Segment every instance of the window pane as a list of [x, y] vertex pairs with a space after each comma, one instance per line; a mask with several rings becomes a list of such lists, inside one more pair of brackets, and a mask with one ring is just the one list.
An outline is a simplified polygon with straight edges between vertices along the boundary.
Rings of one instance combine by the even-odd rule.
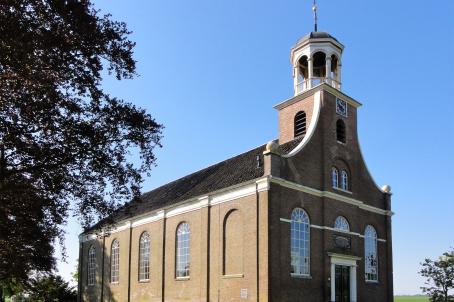
[[291, 273], [302, 275], [309, 275], [310, 271], [310, 231], [309, 218], [307, 214], [304, 210], [297, 208], [292, 212], [291, 233]]
[[365, 231], [365, 275], [366, 281], [378, 281], [378, 267], [377, 246], [377, 235], [375, 230], [372, 226], [368, 225]]
[[111, 253], [111, 282], [116, 283], [114, 282], [119, 282], [119, 244], [118, 240], [114, 240], [112, 244]]
[[88, 257], [88, 266], [87, 281], [88, 285], [93, 285], [95, 284], [96, 274], [96, 254], [95, 247], [93, 246], [91, 246], [89, 250]]
[[149, 280], [150, 262], [150, 238], [149, 233], [145, 232], [141, 235], [140, 239], [139, 254], [139, 279], [140, 281]]
[[189, 276], [190, 264], [190, 249], [189, 251], [190, 243], [190, 231], [188, 223], [181, 223], [177, 229], [176, 263], [176, 277], [184, 277]]

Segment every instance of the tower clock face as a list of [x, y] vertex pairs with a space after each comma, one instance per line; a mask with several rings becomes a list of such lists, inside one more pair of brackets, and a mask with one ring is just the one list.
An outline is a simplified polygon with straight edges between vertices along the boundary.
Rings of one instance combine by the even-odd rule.
[[336, 113], [345, 117], [347, 117], [347, 104], [344, 100], [337, 98], [336, 101]]

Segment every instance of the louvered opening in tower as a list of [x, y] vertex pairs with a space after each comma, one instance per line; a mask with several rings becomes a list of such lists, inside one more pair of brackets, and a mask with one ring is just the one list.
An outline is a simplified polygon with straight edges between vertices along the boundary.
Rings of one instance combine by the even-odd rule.
[[306, 133], [306, 114], [304, 111], [300, 111], [295, 115], [294, 124], [294, 137], [304, 136]]

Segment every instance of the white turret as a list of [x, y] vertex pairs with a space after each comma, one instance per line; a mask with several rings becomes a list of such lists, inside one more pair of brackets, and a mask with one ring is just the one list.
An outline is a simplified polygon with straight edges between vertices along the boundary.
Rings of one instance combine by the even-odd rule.
[[294, 89], [295, 96], [321, 83], [326, 83], [339, 90], [341, 89], [341, 58], [344, 47], [339, 41], [326, 32], [313, 32], [301, 38], [291, 50], [291, 63], [293, 67]]

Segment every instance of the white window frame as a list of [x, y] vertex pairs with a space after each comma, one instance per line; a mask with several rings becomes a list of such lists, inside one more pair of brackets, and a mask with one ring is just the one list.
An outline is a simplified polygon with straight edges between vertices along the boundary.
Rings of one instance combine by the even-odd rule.
[[366, 282], [378, 282], [378, 266], [377, 243], [377, 233], [374, 227], [370, 225], [367, 225], [365, 230], [364, 239], [365, 261], [365, 278]]
[[338, 230], [345, 232], [350, 232], [350, 226], [348, 221], [346, 218], [342, 216], [338, 216], [335, 220], [334, 227], [337, 231]]
[[91, 245], [88, 251], [87, 271], [87, 285], [91, 286], [95, 285], [96, 279], [96, 251], [94, 245]]
[[178, 225], [176, 235], [176, 246], [175, 269], [175, 274], [177, 279], [189, 278], [190, 274], [190, 228], [188, 222], [183, 222]]
[[118, 240], [114, 239], [111, 246], [111, 253], [110, 258], [111, 256], [110, 262], [111, 260], [110, 271], [110, 282], [113, 283], [119, 283], [119, 279], [120, 251], [120, 245]]
[[310, 277], [310, 220], [307, 212], [300, 208], [296, 208], [292, 211], [291, 218], [290, 250], [291, 268], [291, 276], [296, 277]]
[[141, 234], [139, 242], [139, 280], [140, 282], [149, 281], [150, 277], [150, 269], [151, 247], [151, 241], [149, 233], [145, 231]]

